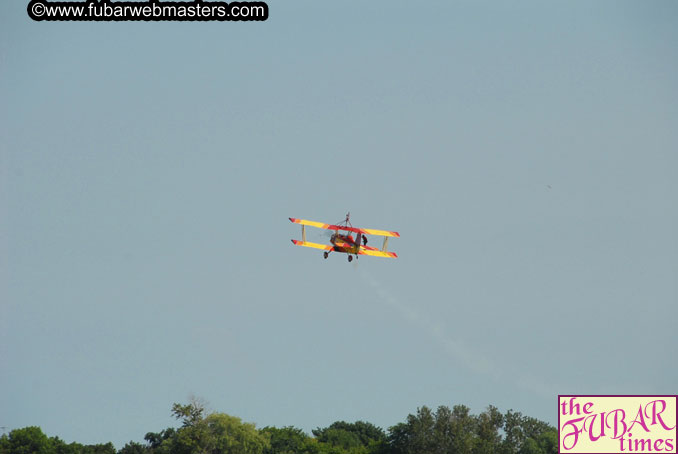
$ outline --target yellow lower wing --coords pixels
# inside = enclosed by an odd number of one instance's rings
[[[378,257],[393,258],[397,258],[397,254],[393,252],[382,251],[365,249],[361,247],[360,251],[357,253],[360,255],[365,255]]]
[[[291,240],[295,245],[313,248],[325,250],[332,250],[334,246],[319,244],[317,243],[307,242],[296,240]]]

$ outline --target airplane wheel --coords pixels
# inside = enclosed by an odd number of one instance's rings
[[[348,256],[348,261],[351,262],[353,260],[353,256],[351,255]]]
[[[328,253],[326,250],[323,255],[324,255],[324,259],[327,259],[329,254]]]

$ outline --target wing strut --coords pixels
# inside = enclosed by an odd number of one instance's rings
[[[382,252],[386,252],[387,250],[388,241],[389,237],[385,235],[383,243]]]

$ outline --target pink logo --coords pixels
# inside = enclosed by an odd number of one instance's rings
[[[678,413],[678,395],[637,396],[627,395],[622,396],[604,395],[558,395],[559,422],[559,453],[593,454],[642,453],[676,453],[678,435],[676,424]]]

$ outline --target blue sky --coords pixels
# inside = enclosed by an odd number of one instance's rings
[[[169,407],[193,394],[207,400],[212,408],[263,425],[295,425],[307,431],[337,420],[366,420],[386,428],[422,406],[466,404],[476,413],[490,405],[519,411],[555,424],[557,393],[626,394],[677,393],[678,221],[678,129],[678,6],[673,2],[354,2],[270,1],[270,19],[256,23],[37,23],[27,18],[25,1],[0,2],[0,424],[9,430],[34,424],[68,441],[125,443],[174,424]],[[400,231],[402,237],[389,242],[399,259],[364,258],[350,264],[340,254],[323,261],[320,251],[294,247],[289,240],[301,235],[288,216],[333,223],[349,211],[356,226]],[[314,230],[308,240],[327,241],[322,231]]]

